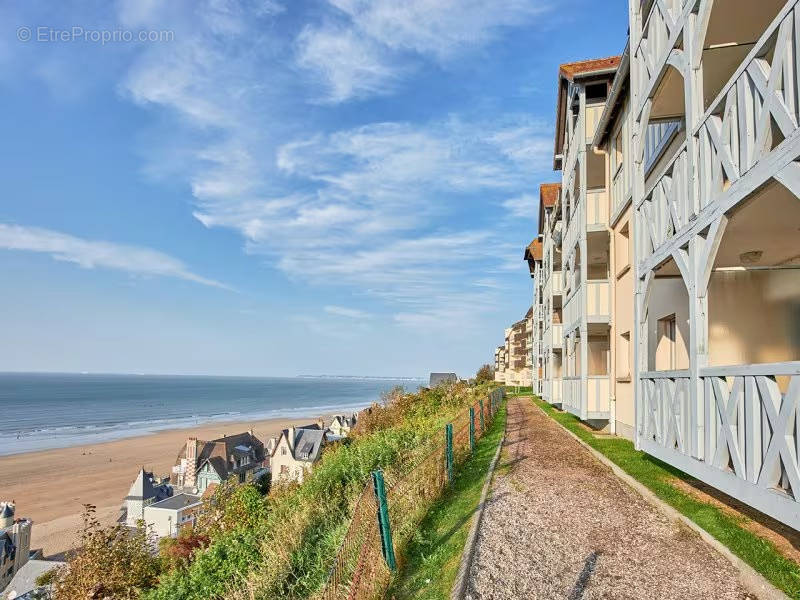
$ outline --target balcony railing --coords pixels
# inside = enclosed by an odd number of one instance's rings
[[[681,32],[683,20],[681,15],[686,0],[666,0],[662,2],[653,2],[649,13],[646,17],[643,25],[642,36],[637,46],[632,53],[635,66],[638,70],[638,79],[640,83],[639,96],[643,103],[648,96],[649,89],[653,86],[668,55],[674,46]]]
[[[562,408],[580,417],[581,407],[581,402],[580,387],[581,381],[580,377],[564,377],[562,380]]]
[[[604,103],[597,104],[586,106],[586,138],[585,143],[590,144],[592,143],[596,130],[605,107]]]
[[[551,347],[558,348],[562,347],[563,343],[563,327],[561,323],[554,323],[551,327],[552,343]]]
[[[610,384],[608,375],[600,376],[588,376],[587,383],[587,418],[592,419],[607,419],[610,411],[610,397],[609,392],[610,388]]]
[[[554,270],[550,278],[551,286],[551,295],[561,295],[563,291],[563,276],[562,271],[558,270]]]
[[[589,280],[587,283],[587,317],[591,320],[603,320],[608,318],[610,314],[610,289],[608,280]]]
[[[584,286],[579,286],[578,288],[567,301],[563,308],[563,324],[567,327],[567,331],[571,331],[579,322],[585,307],[584,302]]]
[[[612,212],[617,210],[625,201],[631,191],[630,180],[628,176],[628,170],[627,166],[624,162],[617,170],[612,179],[611,191],[612,197]]]
[[[692,405],[690,391],[691,380],[689,371],[644,372],[640,376],[643,395],[637,401],[637,433],[643,450],[796,529],[800,529],[800,473],[796,457],[800,433],[796,425],[796,413],[800,399],[800,361],[783,363],[706,368],[700,370],[697,403]]]
[[[607,226],[609,218],[608,207],[608,192],[604,189],[598,190],[588,190],[586,196],[586,222],[587,226]]]

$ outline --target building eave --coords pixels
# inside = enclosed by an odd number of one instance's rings
[[[595,148],[601,148],[608,134],[614,118],[621,102],[624,97],[623,92],[629,88],[630,58],[630,40],[628,39],[624,50],[604,109],[596,129],[592,144]]]

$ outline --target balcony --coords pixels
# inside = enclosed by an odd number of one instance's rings
[[[590,280],[586,282],[587,292],[587,320],[590,322],[601,322],[605,323],[609,322],[610,310],[610,288],[608,280]]]
[[[612,213],[615,213],[625,202],[631,192],[630,180],[627,165],[622,162],[612,177],[611,192]]]
[[[782,363],[705,368],[699,370],[698,400],[693,404],[691,398],[691,379],[689,371],[657,371],[640,373],[643,396],[637,400],[637,437],[642,450],[800,531],[800,470],[795,456],[800,434],[795,424],[800,382],[800,361]]]
[[[551,287],[550,291],[552,296],[560,296],[563,292],[563,275],[562,271],[558,270],[554,270],[550,279],[551,283]]]
[[[552,338],[551,347],[554,348],[561,348],[563,345],[563,327],[561,323],[553,323],[550,329]]]
[[[602,114],[605,107],[605,103],[599,103],[601,104],[587,105],[586,110],[586,116],[585,123],[586,135],[585,144],[592,144],[593,139]]]
[[[581,406],[580,387],[581,381],[580,377],[564,377],[562,380],[562,409],[568,411],[580,418]]]
[[[586,225],[589,230],[606,230],[609,221],[608,202],[608,192],[604,189],[598,190],[588,190],[586,196]]]
[[[586,400],[586,410],[583,410],[581,393],[584,385],[580,377],[565,377],[562,381],[562,408],[582,419],[591,420],[608,420],[610,416],[610,398],[609,394],[610,386],[609,378],[606,374],[602,376],[589,376],[585,382]]]

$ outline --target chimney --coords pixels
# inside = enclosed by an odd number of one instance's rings
[[[195,485],[195,481],[197,465],[197,437],[188,437],[186,444],[186,470],[184,474],[184,479],[183,484],[187,487],[192,487]]]
[[[324,420],[321,417],[319,420],[318,418],[317,424],[321,430],[324,430],[325,428]]]
[[[291,425],[288,429],[287,441],[289,446],[290,450],[294,450],[295,431],[295,427]]]

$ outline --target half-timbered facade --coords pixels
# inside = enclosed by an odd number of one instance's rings
[[[800,38],[800,1],[630,0],[630,93],[633,165],[635,321],[636,442],[642,449],[796,529],[800,528],[800,469],[800,410],[800,156],[798,57]]]
[[[562,171],[561,191],[558,209],[562,222],[561,250],[563,273],[562,345],[563,351],[562,380],[562,407],[585,420],[607,422],[611,418],[609,370],[611,299],[609,279],[610,240],[608,224],[609,195],[605,152],[596,150],[592,143],[596,127],[604,110],[611,83],[619,63],[619,56],[560,65],[559,73],[557,122],[554,167]]]

